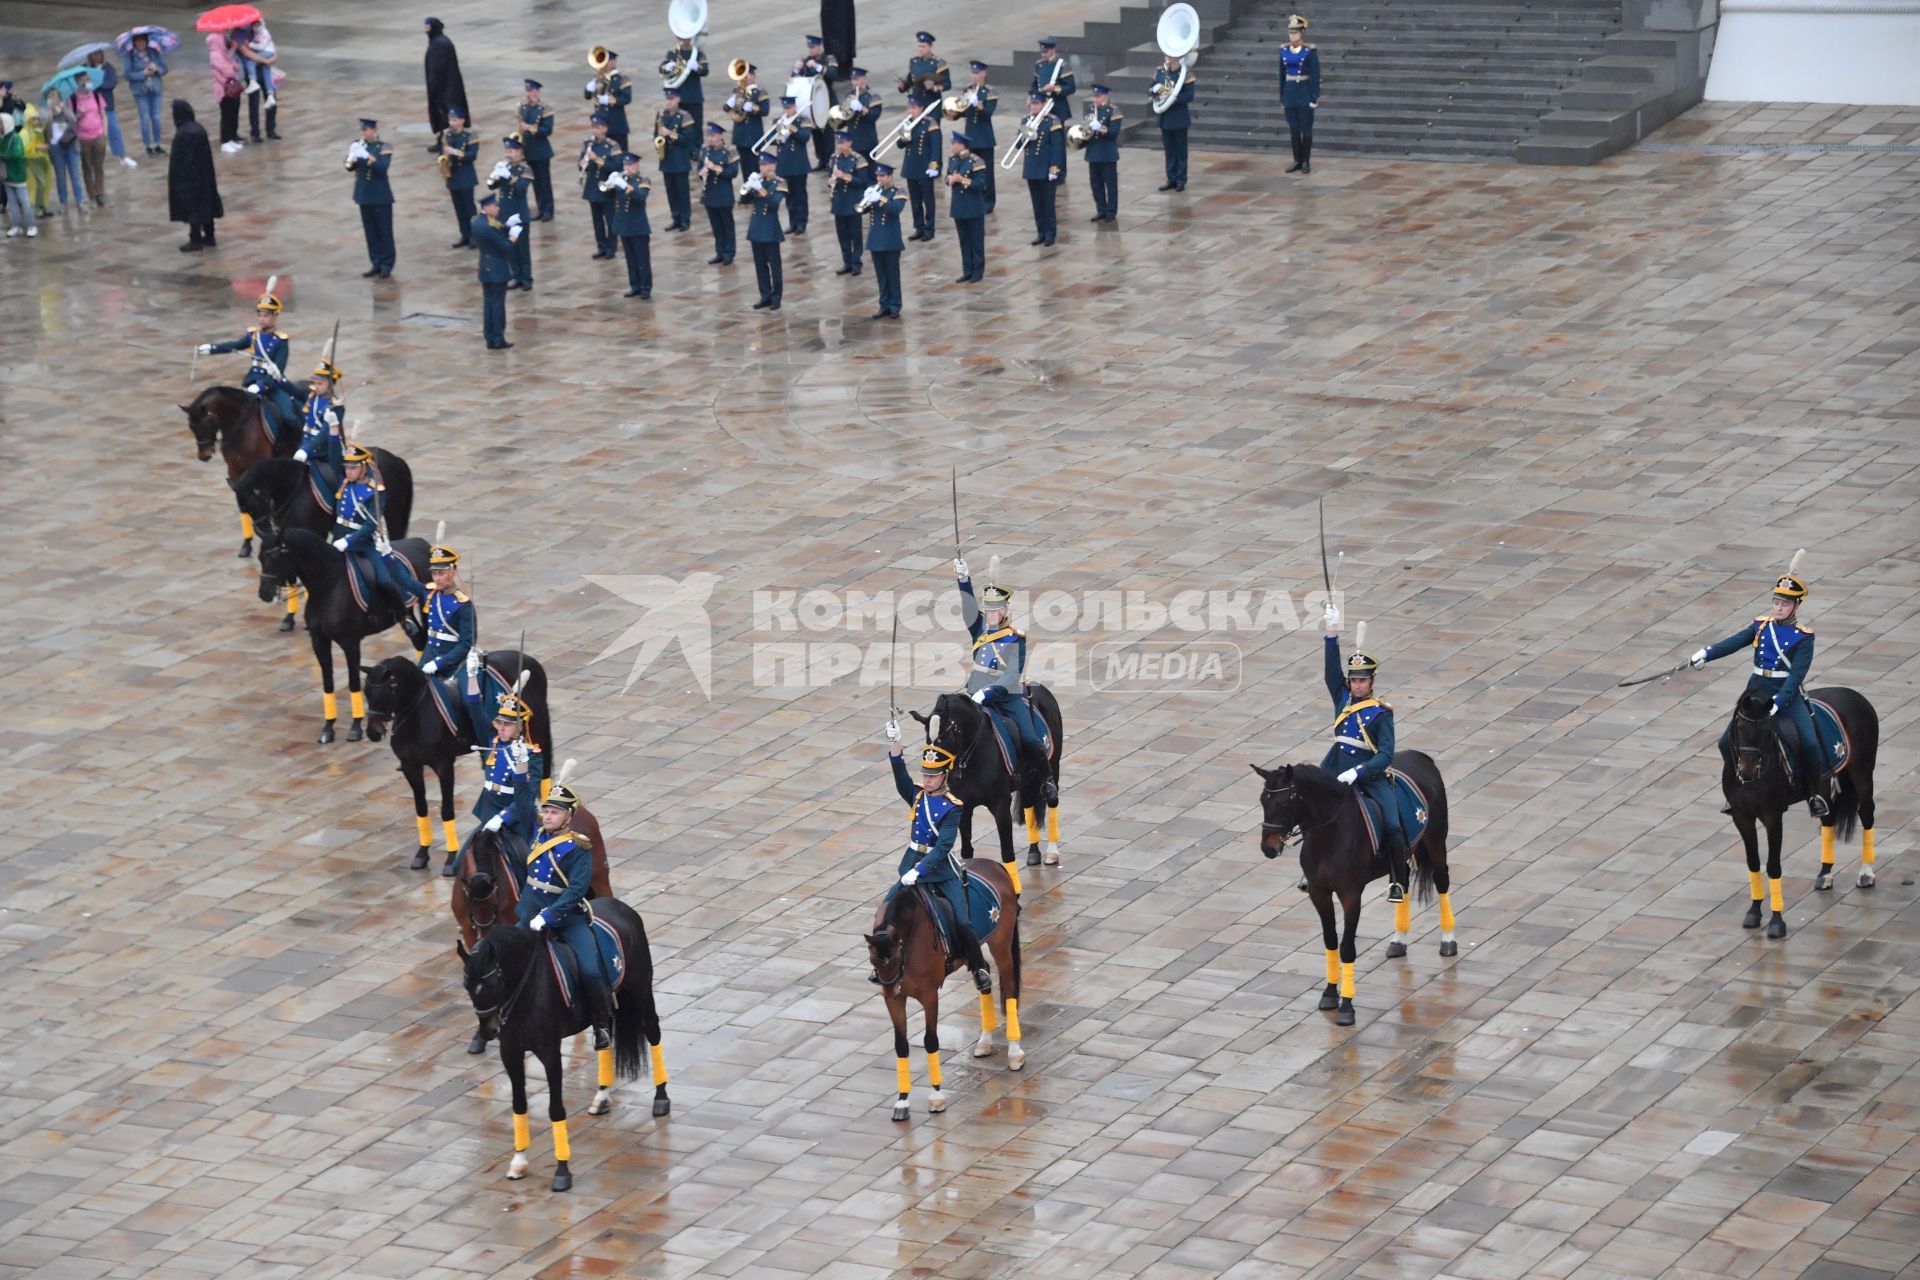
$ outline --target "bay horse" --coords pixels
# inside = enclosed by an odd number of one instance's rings
[[[335,496],[316,490],[311,469],[306,463],[274,456],[249,465],[238,478],[228,478],[250,532],[255,529],[276,530],[286,527],[300,527],[325,536],[332,528],[336,513]],[[382,486],[382,516],[390,538],[406,537],[414,493],[410,466],[401,458],[378,446],[371,448],[375,459],[374,470]],[[281,631],[292,631],[298,607],[298,592],[288,592],[288,609],[280,624]]]
[[[1274,859],[1297,832],[1301,841],[1299,858],[1308,893],[1321,919],[1326,962],[1326,984],[1317,1007],[1336,1012],[1335,1025],[1354,1026],[1356,937],[1365,885],[1390,873],[1386,860],[1376,855],[1357,792],[1314,764],[1295,764],[1273,769],[1250,766],[1263,780],[1261,852]],[[1458,955],[1447,858],[1448,806],[1442,777],[1433,759],[1419,751],[1396,751],[1392,768],[1412,781],[1428,802],[1426,827],[1409,852],[1415,865],[1416,894],[1422,905],[1433,900],[1437,889],[1442,957]],[[1403,900],[1395,908],[1395,937],[1386,952],[1388,958],[1404,957],[1411,917],[1410,904]],[[1345,928],[1337,931],[1332,904],[1338,896]]]
[[[458,844],[454,803],[455,769],[460,757],[491,744],[477,741],[463,701],[452,710],[450,719],[431,692],[432,678],[407,657],[395,655],[370,666],[364,676],[364,699],[367,735],[375,743],[386,737],[413,795],[418,841],[409,869],[427,868],[432,844],[432,828],[424,782],[425,770],[432,769],[438,782],[445,857],[443,875],[452,876]],[[553,769],[554,747],[549,707],[547,674],[537,660],[511,649],[484,652],[483,665],[488,679],[501,691],[514,689],[523,668],[529,677],[521,693],[533,712],[527,733],[530,744],[538,746]],[[465,670],[452,674],[464,689]]]
[[[1042,865],[1038,812],[1045,808],[1047,837],[1045,865],[1059,865],[1058,787],[1064,736],[1060,707],[1047,685],[1030,683],[1033,709],[1047,727],[1052,747],[1045,777],[1022,778],[1008,772],[986,712],[965,692],[939,695],[930,714],[910,713],[925,727],[937,716],[941,728],[937,745],[951,751],[956,759],[949,776],[949,791],[965,805],[961,818],[961,858],[974,858],[971,828],[974,808],[984,808],[993,816],[998,831],[1002,864],[1007,867],[1016,893],[1022,892],[1013,840],[1013,814],[1016,795],[1025,820],[1028,841],[1027,866]],[[1054,785],[1055,799],[1046,799],[1044,782]]]
[[[1751,899],[1742,923],[1746,929],[1759,928],[1762,918],[1763,882],[1755,824],[1765,825],[1768,841],[1764,886],[1771,910],[1765,936],[1774,939],[1786,936],[1781,858],[1782,818],[1787,809],[1807,798],[1805,780],[1789,777],[1768,694],[1759,691],[1741,693],[1729,722],[1730,758],[1723,763],[1722,790],[1745,850]],[[1830,891],[1834,878],[1834,836],[1850,839],[1858,828],[1862,834],[1862,865],[1855,883],[1866,890],[1875,884],[1873,772],[1877,761],[1879,723],[1876,710],[1860,693],[1841,686],[1807,691],[1807,698],[1825,704],[1839,721],[1850,750],[1835,772],[1839,790],[1822,822],[1821,870],[1814,883],[1815,890]]]
[[[361,687],[360,641],[400,622],[402,615],[383,600],[363,609],[349,585],[345,554],[336,551],[322,536],[298,527],[263,534],[259,559],[259,597],[270,602],[279,589],[302,585],[308,592],[305,617],[313,652],[322,676],[324,724],[317,741],[322,745],[334,742],[337,707],[331,649],[338,645],[346,662],[352,714],[349,741],[360,741],[367,709]],[[394,552],[404,556],[422,581],[427,575],[427,543],[418,537],[393,541]]]
[[[490,832],[482,828],[472,833],[449,863],[445,874],[453,877],[449,907],[461,933],[456,945],[471,950],[489,929],[515,923],[522,871],[512,863],[515,857],[525,858],[525,846],[504,831]],[[612,897],[605,844],[597,821],[583,804],[576,807],[569,825],[574,832],[591,843],[593,867],[587,897],[590,901]],[[483,1024],[469,1043],[468,1054],[482,1054],[488,1037]]]
[[[190,404],[178,406],[187,417],[200,462],[209,461],[217,449],[226,463],[228,482],[236,481],[254,463],[276,457],[290,457],[298,446],[298,432],[288,430],[279,439],[271,434],[260,398],[241,388],[214,384],[201,391]],[[236,557],[247,558],[253,553],[254,524],[242,506],[241,519],[243,538]]]
[[[571,1189],[570,1147],[563,1093],[562,1043],[588,1027],[591,1020],[584,1000],[569,1008],[550,956],[549,937],[513,924],[490,928],[470,952],[462,943],[463,983],[486,1035],[498,1040],[500,1056],[511,1086],[515,1152],[506,1175],[510,1179],[524,1178],[529,1163],[526,1152],[530,1144],[525,1059],[529,1053],[539,1059],[546,1077],[557,1167],[551,1189],[560,1193]],[[592,903],[592,916],[612,927],[620,940],[626,964],[614,994],[613,1046],[597,1051],[598,1089],[587,1111],[592,1116],[608,1112],[615,1081],[638,1078],[642,1038],[649,1045],[654,1087],[653,1116],[665,1116],[671,1111],[660,1021],[653,994],[653,967],[644,926],[636,911],[610,896]]]
[[[936,923],[928,918],[922,895],[933,891],[902,888],[878,907],[872,933],[864,936],[894,1031],[898,1090],[891,1119],[904,1122],[910,1113],[911,1074],[907,1028],[907,1000],[919,1002],[923,1014],[930,1086],[929,1113],[946,1110],[938,1033],[938,996],[946,977],[964,964],[947,958]],[[984,951],[990,954],[1004,1009],[1009,1070],[1020,1071],[1024,1064],[1018,1009],[1021,979],[1018,896],[1011,863],[997,864],[984,860],[966,869],[966,874],[991,886],[1002,905],[992,933],[980,939]],[[981,1033],[971,1052],[981,1059],[994,1053],[993,1033],[997,1023],[992,995],[980,993]]]

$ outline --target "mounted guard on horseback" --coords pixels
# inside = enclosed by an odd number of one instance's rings
[[[991,975],[977,939],[970,925],[963,869],[953,849],[959,834],[962,805],[948,791],[948,776],[954,762],[953,754],[929,741],[921,755],[922,783],[916,788],[903,761],[899,724],[891,721],[886,726],[891,771],[898,795],[911,807],[909,838],[898,867],[899,881],[886,895],[889,901],[903,890],[922,885],[945,901],[951,911],[954,952],[963,957],[979,991],[991,993]],[[869,978],[876,986],[882,983],[877,967]]]
[[[1375,686],[1380,663],[1357,646],[1364,641],[1364,623],[1354,651],[1342,666],[1338,632],[1342,620],[1338,607],[1329,600],[1324,609],[1324,680],[1335,710],[1334,742],[1319,766],[1375,803],[1380,811],[1380,852],[1389,867],[1389,903],[1404,903],[1410,874],[1407,834],[1400,828],[1399,809],[1388,774],[1396,751],[1392,706],[1376,696]]]
[[[377,587],[399,614],[404,628],[411,636],[414,626],[409,605],[411,601],[425,602],[428,593],[404,558],[393,553],[381,523],[380,490],[370,470],[374,458],[372,452],[356,442],[344,446],[343,482],[336,494],[335,524],[328,541],[361,569],[363,580]]]
[[[489,721],[491,744],[480,750],[483,772],[481,790],[471,814],[483,831],[511,833],[526,847],[535,843],[538,805],[545,771],[544,755],[539,745],[528,741],[528,729],[534,713],[531,706],[516,692],[500,696]],[[479,659],[477,651],[469,656],[469,688],[467,699],[470,714],[475,716],[476,739],[486,736],[477,718],[485,701],[477,688]],[[570,815],[573,805],[566,805],[565,812]]]
[[[303,412],[299,444],[292,457],[306,464],[323,492],[336,492],[344,479],[345,405],[339,394],[343,374],[329,350],[313,371]]]
[[[976,596],[965,559],[956,557],[954,564],[965,619],[972,642],[967,690],[974,702],[982,707],[1006,739],[1014,745],[1021,790],[1029,795],[1044,794],[1050,803],[1058,800],[1057,788],[1050,774],[1046,733],[1028,697],[1025,681],[1028,649],[1026,637],[1011,624],[1008,614],[1013,592],[998,583],[998,556],[989,561],[989,580]]]
[[[256,302],[257,323],[238,338],[223,342],[200,344],[198,354],[205,355],[247,351],[250,357],[250,364],[242,386],[261,400],[268,428],[275,438],[282,440],[297,418],[294,406],[294,387],[285,376],[290,352],[290,340],[277,330],[277,321],[284,307],[274,291],[278,277],[270,277],[265,289]]]
[[[420,670],[427,675],[451,675],[461,670],[476,651],[477,619],[474,606],[459,578],[460,558],[456,550],[445,544],[445,525],[442,521],[437,528],[435,542],[430,546],[428,561],[431,580],[425,613],[426,644],[419,661]]]
[[[539,809],[540,834],[526,853],[517,911],[518,923],[538,933],[549,930],[572,951],[578,965],[579,995],[592,1025],[596,1050],[609,1048],[613,1021],[612,992],[620,977],[616,962],[606,955],[593,924],[592,908],[587,902],[593,871],[593,854],[590,842],[572,829],[572,816],[580,801],[576,792],[562,781],[555,785]]]

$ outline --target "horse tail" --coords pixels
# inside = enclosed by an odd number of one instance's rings
[[[621,1080],[633,1080],[639,1077],[644,1056],[643,1044],[659,1039],[660,1025],[652,989],[653,973],[649,946],[643,923],[636,912],[628,911],[632,918],[633,936],[628,940],[630,949],[627,959],[629,973],[644,980],[637,1000],[616,1002],[614,1022],[614,1049],[616,1077]]]
[[[1434,898],[1434,873],[1430,856],[1427,851],[1424,840],[1416,843],[1415,854],[1416,877],[1415,888],[1417,902],[1423,906],[1431,904]]]
[[[407,536],[414,496],[414,484],[410,468],[405,460],[384,450],[379,450],[381,477],[385,485],[385,496],[382,508],[389,540],[397,540]]]

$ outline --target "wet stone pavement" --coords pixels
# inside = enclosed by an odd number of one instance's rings
[[[1303,182],[1272,159],[1199,154],[1187,193],[1161,196],[1153,152],[1124,153],[1120,224],[1096,229],[1077,160],[1055,250],[1030,249],[1024,195],[1010,184],[991,226],[986,284],[960,289],[950,226],[906,256],[906,318],[872,323],[872,277],[840,278],[829,219],[788,245],[785,309],[755,313],[746,262],[711,269],[705,234],[654,235],[654,301],[624,301],[618,266],[594,262],[577,198],[536,234],[536,292],[511,300],[511,353],[481,348],[477,288],[418,132],[417,59],[343,20],[325,73],[286,95],[285,142],[219,160],[228,216],[216,254],[177,255],[156,167],[113,171],[108,208],[0,252],[0,502],[8,514],[4,764],[19,803],[0,841],[0,1277],[413,1276],[1896,1277],[1920,1261],[1920,913],[1913,884],[1920,439],[1920,162],[1911,114],[1703,110],[1660,141],[1866,141],[1851,151],[1641,151],[1585,171],[1326,160]],[[649,925],[675,1110],[651,1118],[642,1081],[590,1118],[591,1050],[569,1047],[574,1191],[556,1197],[537,1069],[531,1177],[505,1181],[512,1129],[498,1061],[472,1057],[442,879],[410,870],[409,800],[384,743],[314,744],[321,709],[312,655],[257,598],[219,463],[197,463],[177,404],[243,366],[190,348],[240,332],[265,277],[279,274],[299,373],[339,318],[350,422],[413,465],[416,534],[446,519],[493,647],[524,643],[552,672],[558,744],[609,839],[614,888]],[[951,600],[950,467],[976,576],[996,552],[1067,717],[1061,866],[1025,872],[1024,1072],[968,1057],[976,1005],[958,980],[940,1011],[949,1110],[930,1116],[915,1014],[915,1113],[892,1123],[891,1036],[860,943],[904,838],[882,746],[890,618],[848,594],[928,592],[901,623],[902,703],[925,711],[951,681],[960,635],[919,604]],[[1386,960],[1391,911],[1369,893],[1352,1030],[1320,1014],[1321,938],[1289,864],[1259,857],[1256,763],[1318,760],[1328,728],[1317,630],[1319,498],[1350,619],[1367,619],[1403,745],[1433,754],[1450,786],[1459,957],[1442,960],[1432,908],[1416,911],[1410,956]],[[1814,893],[1815,825],[1788,818],[1786,939],[1742,930],[1747,888],[1712,746],[1740,684],[1739,661],[1621,691],[1751,616],[1797,546],[1808,547],[1819,684],[1859,687],[1881,713],[1877,887],[1855,887],[1859,844],[1842,845],[1838,887]],[[369,282],[340,158],[362,109],[394,120],[401,259],[392,282]],[[455,26],[491,161],[517,72],[510,22]],[[1116,677],[1106,652],[1194,653],[1204,641],[1226,661],[1218,679]],[[74,37],[7,5],[8,33],[54,56]]]

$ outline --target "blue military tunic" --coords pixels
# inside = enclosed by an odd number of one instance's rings
[[[496,814],[504,814],[502,826],[526,842],[534,839],[536,814],[541,782],[545,775],[543,754],[536,745],[526,744],[524,767],[516,767],[516,760],[522,753],[515,749],[520,741],[509,743],[496,737],[482,755],[483,776],[480,794],[472,811],[474,819],[483,825]]]
[[[750,242],[777,244],[783,242],[784,236],[778,216],[778,211],[784,197],[784,188],[778,178],[764,180],[762,191],[748,191],[742,198],[742,202],[752,205],[747,237]]]
[[[808,150],[809,127],[800,121],[796,115],[791,123],[785,140],[779,143],[775,169],[776,175],[782,178],[804,177],[812,171],[812,162]]]
[[[1280,95],[1284,107],[1305,107],[1317,102],[1320,95],[1320,66],[1316,49],[1312,45],[1303,43],[1298,49],[1290,45],[1282,45],[1279,52],[1281,82]]]
[[[908,205],[906,194],[897,186],[880,188],[880,202],[868,210],[871,221],[866,244],[870,252],[900,252],[905,249],[901,226],[901,218]]]
[[[1159,129],[1163,132],[1185,130],[1191,127],[1190,105],[1196,96],[1197,78],[1189,69],[1184,83],[1172,104],[1156,116]],[[1155,76],[1154,87],[1169,87],[1180,78],[1180,70],[1169,71],[1163,66]]]
[[[737,171],[737,163],[732,150],[724,146],[708,146],[702,150],[700,157],[702,164],[711,163],[719,169],[716,173],[702,173],[701,202],[705,208],[731,209],[734,202],[732,179]]]
[[[1007,623],[990,633],[975,600],[971,580],[959,579],[959,588],[964,599],[963,608],[972,642],[972,664],[967,683],[968,692],[987,691],[983,706],[1010,722],[1018,738],[1039,748],[1045,737],[1024,691],[1024,674],[1028,653],[1026,637]]]
[[[1064,130],[1056,117],[1044,114],[1034,135],[1027,143],[1023,153],[1022,178],[1028,181],[1045,181],[1060,177],[1065,161]]]
[[[521,925],[530,925],[536,916],[544,917],[545,926],[576,954],[583,983],[606,989],[617,979],[611,959],[600,945],[592,924],[591,910],[585,901],[592,877],[592,850],[589,840],[569,829],[556,833],[542,833],[528,851],[516,917]]]
[[[434,661],[436,674],[449,675],[457,673],[474,646],[477,630],[475,610],[469,597],[456,589],[430,586],[426,612],[427,643],[420,662]]]
[[[1089,164],[1104,163],[1117,163],[1119,159],[1119,145],[1117,125],[1123,117],[1110,105],[1103,107],[1096,104],[1089,109],[1089,118],[1105,126],[1104,131],[1094,131],[1082,152],[1083,157]]]
[[[445,183],[448,192],[471,191],[477,187],[475,164],[480,145],[469,130],[449,130],[442,132],[441,152],[452,161]]]
[[[743,153],[743,163],[751,163],[744,157],[765,132],[770,103],[768,94],[756,84],[749,87],[744,94],[737,92],[732,96],[735,100],[735,108],[742,113],[742,118],[733,125],[732,141],[737,151]]]
[[[959,866],[952,849],[958,837],[963,806],[947,792],[929,793],[914,785],[902,757],[890,756],[890,766],[899,796],[912,807],[908,843],[899,863],[898,874],[903,876],[910,870],[919,870],[918,882],[946,899],[961,929],[967,929],[967,912]],[[889,899],[905,887],[896,882],[888,894]]]
[[[930,78],[941,92],[951,91],[951,76],[947,63],[936,56],[920,56],[916,54],[910,61],[907,74],[909,84],[906,91],[917,92],[928,92],[927,82]]]
[[[1769,695],[1780,716],[1794,726],[1801,769],[1815,774],[1826,770],[1803,687],[1814,657],[1815,641],[1813,630],[1794,622],[1775,622],[1770,615],[1761,615],[1745,626],[1706,648],[1706,661],[1713,661],[1751,648],[1753,663],[1746,690]],[[1731,724],[1719,742],[1723,753],[1730,751]]]
[[[992,154],[996,145],[995,135],[992,120],[997,104],[997,97],[989,86],[977,86],[977,99],[956,124],[957,129],[967,141],[971,150],[983,158]]]
[[[607,78],[607,95],[611,100],[590,109],[605,116],[609,135],[623,141],[629,136],[629,126],[625,109],[632,101],[634,91],[631,83],[621,71],[615,70]],[[598,101],[593,89],[589,87],[582,96],[588,99]]]
[[[830,212],[837,216],[853,216],[870,182],[871,175],[865,158],[856,152],[845,155],[836,154],[829,160]]]
[[[354,161],[351,166],[355,176],[353,199],[356,205],[392,205],[395,200],[387,177],[392,155],[383,142],[376,140],[362,143],[369,155],[367,159]]]
[[[1336,775],[1351,769],[1359,771],[1354,787],[1378,805],[1384,822],[1399,830],[1398,813],[1387,771],[1392,764],[1395,748],[1394,726],[1391,706],[1377,698],[1356,699],[1347,684],[1337,637],[1328,635],[1324,641],[1326,686],[1336,713],[1333,742],[1320,767]],[[1399,843],[1405,844],[1404,832]]]
[[[1076,87],[1075,76],[1064,66],[1065,60],[1061,57],[1051,61],[1043,60],[1036,62],[1029,93],[1044,93],[1050,83],[1060,92],[1049,96],[1049,110],[1053,117],[1064,125],[1072,119],[1074,114],[1071,104],[1071,96]]]
[[[551,140],[555,119],[553,109],[544,103],[528,103],[522,102],[517,113],[519,128],[515,131],[522,140],[524,154],[528,160],[550,160],[553,155]]]
[[[881,100],[872,90],[863,90],[849,96],[842,104],[853,114],[847,129],[850,135],[854,151],[864,157],[870,157],[878,141],[878,121],[882,108]]]
[[[344,409],[334,397],[313,392],[308,397],[303,418],[299,448],[311,472],[326,490],[337,490],[341,481],[343,462],[343,444],[341,430]]]

